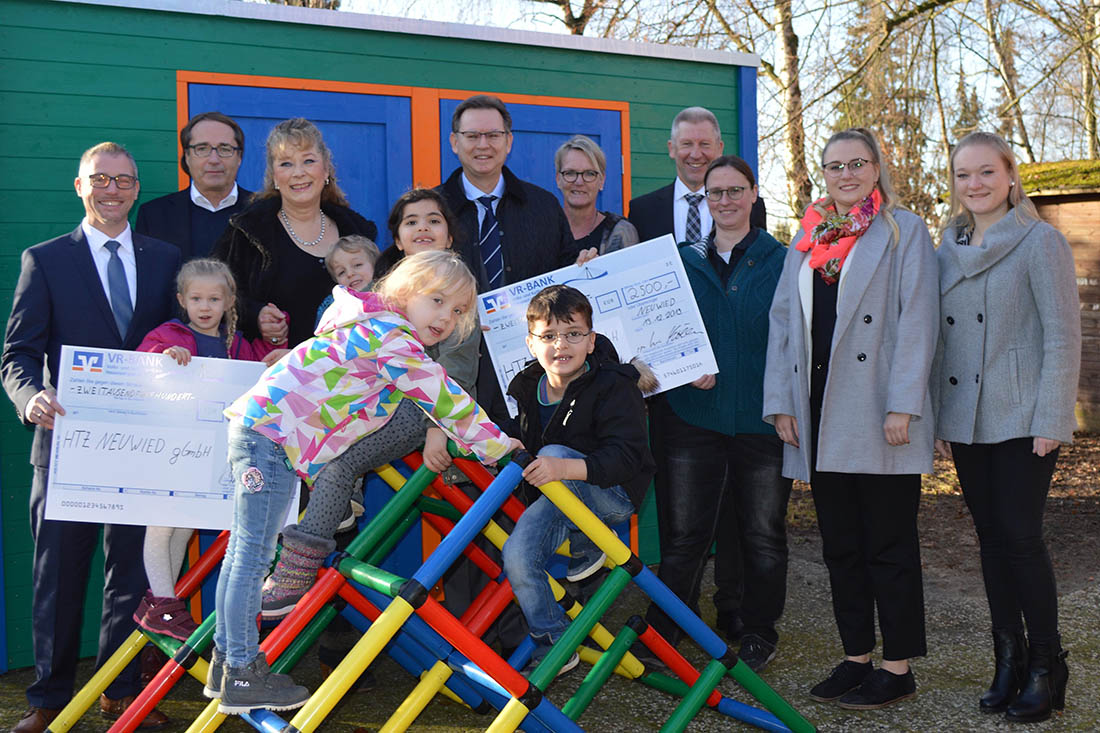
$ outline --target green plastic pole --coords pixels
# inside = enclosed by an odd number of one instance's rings
[[[385,594],[391,598],[396,596],[406,579],[372,565],[350,558],[346,558],[339,563],[339,571],[346,577],[369,588]]]
[[[457,522],[463,515],[458,509],[448,502],[431,497],[422,496],[417,500],[417,505],[421,512],[437,515],[451,520]]]
[[[726,674],[728,670],[719,660],[712,659],[710,663],[705,667],[699,677],[673,713],[660,730],[663,733],[682,733],[704,704],[707,698]]]
[[[412,474],[401,489],[390,498],[378,513],[351,543],[347,549],[348,554],[359,559],[363,558],[367,552],[379,545],[394,525],[402,519],[437,474],[422,466]]]
[[[569,718],[576,721],[592,701],[599,690],[606,682],[638,636],[637,632],[628,626],[625,626],[594,666],[578,688],[573,697],[563,706],[562,711]]]
[[[585,607],[569,626],[560,639],[552,646],[550,651],[529,677],[531,684],[544,691],[590,631],[630,581],[632,576],[620,566],[612,570]]]
[[[682,698],[687,695],[690,689],[688,685],[676,678],[657,672],[650,672],[641,677],[637,678],[637,681],[660,691]]]
[[[767,684],[760,679],[743,661],[739,660],[727,673],[769,711],[795,733],[812,733],[817,729],[808,721],[786,700]]]

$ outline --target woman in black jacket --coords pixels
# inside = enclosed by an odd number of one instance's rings
[[[231,219],[228,227],[214,246],[213,256],[227,262],[237,282],[241,331],[249,338],[262,337],[276,343],[286,337],[292,346],[311,336],[317,307],[334,286],[323,260],[338,238],[353,233],[376,239],[377,226],[349,208],[347,200],[337,184],[332,156],[318,128],[308,120],[295,118],[276,124],[266,142],[266,168],[263,189],[255,194],[249,207]]]

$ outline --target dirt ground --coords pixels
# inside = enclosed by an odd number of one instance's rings
[[[1070,593],[1095,583],[1100,571],[1100,434],[1078,434],[1073,445],[1062,447],[1047,504],[1044,522],[1045,536],[1055,570],[1060,594]],[[950,461],[937,457],[934,474],[924,478],[919,523],[926,597],[938,593],[950,596],[984,600],[977,540],[972,521]],[[796,553],[817,552],[811,559],[820,559],[820,542],[808,485],[796,483],[789,514],[792,550]]]

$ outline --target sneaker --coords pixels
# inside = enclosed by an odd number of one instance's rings
[[[541,663],[549,649],[545,649],[540,655],[538,650],[533,654],[531,659],[521,672],[525,677],[529,677],[536,667]],[[580,661],[578,652],[574,652],[558,671],[555,676],[555,679],[568,673],[577,667]]]
[[[242,714],[257,708],[262,708],[274,711],[281,711],[299,708],[308,701],[310,694],[307,688],[296,684],[290,676],[271,672],[264,653],[260,652],[247,666],[239,668],[225,666],[221,696],[218,709],[221,714]]]
[[[135,613],[135,619],[139,627],[148,632],[166,635],[181,641],[186,641],[199,626],[191,616],[184,601],[175,597],[157,597],[149,596],[148,600],[143,598],[140,608],[144,606],[145,612],[139,620]]]
[[[225,662],[225,655],[215,647],[212,652],[211,658],[208,668],[208,675],[203,690],[203,695],[209,699],[217,699],[221,697],[221,690],[223,675],[223,666]]]
[[[838,701],[838,707],[851,710],[865,710],[881,708],[914,697],[916,693],[915,680],[911,670],[901,675],[894,674],[880,667],[869,674],[859,687],[843,695]]]
[[[759,675],[775,657],[777,653],[776,645],[770,643],[758,635],[751,633],[745,633],[742,638],[738,656],[752,671]]]
[[[832,702],[860,686],[873,670],[872,662],[861,663],[845,660],[835,667],[827,678],[813,687],[810,692],[811,699],[821,702]]]
[[[593,548],[595,552],[580,557],[570,558],[570,562],[567,570],[566,579],[571,582],[579,582],[589,577],[599,571],[604,565],[606,558],[606,554],[597,548]]]

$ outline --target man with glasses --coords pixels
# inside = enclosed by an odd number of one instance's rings
[[[670,138],[667,143],[669,156],[675,163],[678,178],[669,185],[630,200],[628,219],[636,228],[642,242],[668,234],[673,234],[677,243],[704,241],[711,231],[712,219],[704,201],[703,178],[709,162],[722,155],[724,146],[717,117],[704,107],[688,107],[679,112],[672,123]],[[766,212],[763,199],[758,197],[752,211],[752,226],[766,231]]]
[[[34,466],[30,498],[31,531],[34,544],[32,575],[32,634],[37,680],[26,690],[30,708],[12,730],[16,733],[41,733],[72,697],[79,648],[82,612],[92,556],[102,528],[105,584],[97,666],[105,662],[136,628],[132,616],[147,586],[143,563],[144,527],[48,520],[44,517],[54,415],[65,414],[55,392],[62,344],[134,350],[151,329],[171,318],[174,301],[174,278],[180,263],[180,250],[169,244],[131,231],[127,216],[140,191],[136,165],[127,149],[107,141],[83,153],[74,186],[87,214],[75,231],[24,250],[0,363],[3,385],[24,424],[35,429],[29,462]],[[99,699],[102,716],[117,720],[139,691],[137,661],[120,673]],[[154,709],[139,728],[152,731],[169,723],[167,717]]]
[[[232,118],[213,110],[194,116],[181,131],[179,136],[183,153],[180,160],[181,167],[191,178],[191,184],[183,190],[148,201],[139,208],[135,228],[137,232],[173,243],[180,248],[184,261],[209,255],[214,243],[224,230],[231,216],[245,208],[252,194],[237,185],[236,180],[244,149],[244,133]]]

